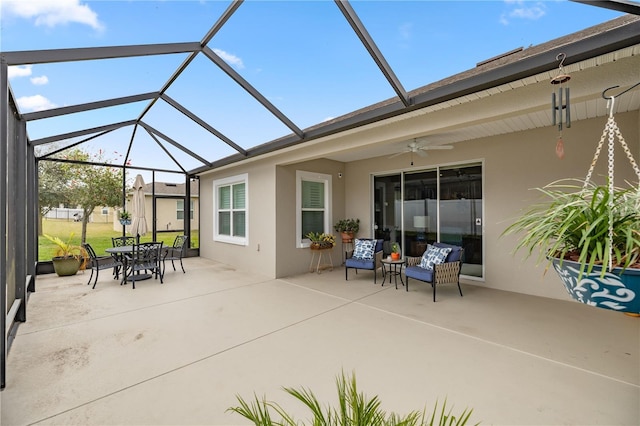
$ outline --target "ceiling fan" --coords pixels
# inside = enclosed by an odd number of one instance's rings
[[[392,155],[387,158],[393,158],[403,154],[410,153],[412,157],[411,165],[413,165],[413,155],[414,153],[422,157],[428,156],[425,151],[432,150],[446,150],[453,149],[453,145],[420,145],[414,140],[402,151]]]

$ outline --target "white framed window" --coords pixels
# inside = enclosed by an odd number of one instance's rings
[[[106,216],[107,215],[109,214],[109,209],[107,207],[103,207],[101,213],[101,214]]]
[[[240,175],[213,181],[214,216],[213,220],[214,226],[214,241],[217,241],[241,245],[248,245],[248,174]]]
[[[310,243],[309,239],[304,236],[310,232],[331,233],[330,219],[332,216],[331,211],[332,189],[332,176],[327,174],[316,173],[297,170],[296,176],[296,248],[302,248],[309,247]]]
[[[176,200],[176,219],[179,220],[183,220],[184,218],[184,200],[180,199],[181,200]],[[190,219],[194,219],[193,218],[194,200],[190,200]]]

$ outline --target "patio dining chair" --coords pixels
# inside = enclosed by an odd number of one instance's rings
[[[112,237],[112,246],[117,247],[132,246],[136,244],[136,238],[132,236],[123,236],[119,237]],[[122,254],[112,254],[116,259],[123,263],[126,263],[124,258]],[[114,271],[114,275],[118,275],[115,273],[119,273],[119,269]]]
[[[162,272],[163,276],[166,267],[165,262],[170,259],[173,268],[176,272],[174,261],[179,261],[182,269],[183,273],[186,273],[183,264],[182,259],[185,255],[188,247],[188,243],[189,237],[185,235],[178,235],[175,239],[172,246],[164,249],[162,260],[162,265],[163,267]]]
[[[100,270],[109,269],[113,270],[114,279],[119,279],[119,272],[122,268],[123,264],[117,257],[111,256],[97,256],[95,251],[89,243],[84,243],[83,246],[89,256],[90,261],[88,266],[91,268],[91,275],[87,284],[88,286],[91,282],[95,272],[95,279],[92,288],[95,289],[97,282]]]
[[[162,246],[163,242],[149,242],[137,244],[133,246],[133,251],[129,254],[125,254],[127,257],[128,270],[122,282],[128,281],[132,282],[132,288],[135,289],[135,282],[144,279],[148,279],[153,276],[155,279],[160,278],[160,282],[163,283],[163,276],[161,266]]]
[[[113,237],[112,239],[112,243],[113,247],[120,247],[125,246],[132,245],[136,244],[136,238],[132,236],[122,236],[120,237]]]

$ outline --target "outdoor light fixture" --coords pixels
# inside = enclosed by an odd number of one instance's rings
[[[567,82],[571,79],[571,75],[564,73],[563,64],[567,54],[561,53],[556,56],[556,60],[560,60],[558,75],[552,78],[550,83],[553,85],[559,85],[557,96],[555,92],[552,92],[552,125],[558,125],[559,134],[556,146],[556,154],[561,160],[564,156],[564,149],[562,137],[563,121],[563,110],[565,115],[564,120],[567,129],[571,127],[570,112],[570,100],[569,87],[563,87],[563,84]]]

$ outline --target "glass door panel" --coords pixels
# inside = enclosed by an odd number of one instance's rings
[[[374,234],[375,238],[384,240],[384,256],[390,255],[391,249],[392,242],[400,242],[401,230],[401,176],[398,174],[387,176],[378,176],[374,178]]]
[[[436,226],[438,218],[437,191],[437,170],[405,173],[404,186],[404,217],[403,224],[404,228],[403,249],[403,254],[409,256],[422,256],[426,249],[427,244],[437,240],[437,230]]]
[[[462,274],[470,276],[483,277],[482,232],[482,165],[472,165],[445,169],[440,169],[440,217],[439,230],[441,242],[462,246],[465,250]]]

